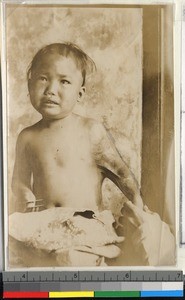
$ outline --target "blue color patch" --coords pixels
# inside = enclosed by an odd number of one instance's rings
[[[165,290],[167,291],[141,291],[141,297],[183,297],[183,290],[167,290],[169,291]]]

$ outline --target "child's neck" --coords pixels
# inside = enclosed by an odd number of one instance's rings
[[[44,127],[56,129],[62,128],[66,128],[72,125],[74,118],[74,114],[71,114],[63,118],[57,119],[47,119],[43,118],[41,121],[41,122]]]

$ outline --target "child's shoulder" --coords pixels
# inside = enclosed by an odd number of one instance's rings
[[[35,124],[25,128],[19,133],[18,137],[18,141],[22,142],[26,142],[27,141],[31,138],[33,137],[34,133],[38,130],[39,124],[39,122],[35,123]]]
[[[90,130],[92,129],[103,130],[104,128],[103,124],[100,122],[92,118],[88,117],[86,117],[78,115],[74,115],[75,117],[81,124],[83,126],[90,129]]]
[[[106,130],[103,124],[95,119],[86,117],[78,116],[79,119],[83,127],[89,131],[90,136],[94,139],[98,140],[102,138],[102,137],[106,135]]]

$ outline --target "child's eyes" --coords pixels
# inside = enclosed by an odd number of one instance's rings
[[[46,78],[48,77],[44,75],[40,75],[36,78],[39,78],[37,79],[43,82],[46,82],[50,79]],[[60,83],[63,85],[67,85],[71,84],[69,80],[63,79],[59,81],[61,82]]]
[[[39,78],[39,80],[43,81],[47,81],[47,77],[42,75],[40,75]]]
[[[71,83],[67,80],[63,79],[60,81],[63,85],[67,85]]]

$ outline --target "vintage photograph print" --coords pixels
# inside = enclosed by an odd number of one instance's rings
[[[5,71],[6,85],[3,101],[4,113],[4,153],[7,158],[4,162],[4,193],[5,205],[6,269],[41,267],[144,266],[160,266],[175,265],[175,202],[174,179],[174,116],[173,79],[173,5],[116,5],[112,6],[104,5],[26,5],[4,4]]]
[[[185,87],[185,5],[183,5],[182,10],[182,28],[181,35],[182,33],[181,40],[182,38],[181,51],[181,58],[182,64],[181,62],[182,67],[181,72],[181,80],[182,88],[181,93],[182,91],[181,98],[181,196],[181,204],[180,225],[180,229],[181,234],[180,243],[183,248],[185,245],[185,137]]]

